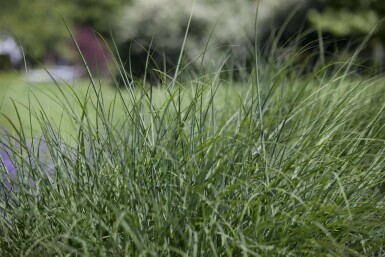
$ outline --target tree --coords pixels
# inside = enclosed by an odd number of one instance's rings
[[[65,48],[65,43],[64,39],[68,36],[64,25],[60,17],[59,13],[65,18],[71,13],[70,8],[63,1],[57,0],[32,0],[28,1],[20,0],[0,0],[0,4],[2,7],[0,10],[0,31],[5,31],[12,34],[18,39],[28,53],[35,58],[42,58],[46,52],[50,50],[60,51]]]
[[[385,16],[385,3],[381,0],[354,0],[350,1],[342,0],[318,0],[318,2],[322,4],[320,10],[311,10],[309,13],[309,20],[314,27],[339,36],[356,35],[361,35],[369,33],[380,21],[380,18]],[[379,26],[375,34],[378,35],[385,36]]]
[[[385,10],[385,2],[382,0],[317,0],[318,6],[318,10],[314,9],[309,11],[308,16],[311,26],[316,29],[330,34],[338,38],[350,38],[351,40],[358,39],[356,45],[352,44],[353,48],[361,43],[363,38],[369,35],[370,39],[362,57],[371,60],[371,63],[382,67],[385,56],[385,50],[384,46],[385,40],[385,28],[384,24]]]
[[[271,21],[280,10],[287,10],[292,6],[305,0],[287,0],[283,2],[279,0],[262,0],[259,5],[259,11],[256,15],[257,4],[254,0],[235,1],[231,0],[214,0],[196,1],[193,9],[193,0],[132,0],[129,4],[122,7],[116,15],[114,31],[124,60],[131,60],[129,68],[140,75],[145,69],[148,52],[153,57],[149,59],[151,68],[159,69],[163,72],[169,68],[174,68],[177,63],[185,35],[191,11],[194,11],[189,26],[189,31],[185,47],[184,55],[186,62],[191,66],[199,67],[202,62],[206,68],[212,66],[216,69],[226,60],[227,64],[245,66],[246,61],[253,58],[251,53],[254,47],[255,30],[254,23],[257,15],[259,25],[257,29],[259,33],[270,28]]]
[[[64,55],[69,55],[69,45],[70,37],[62,18],[64,19],[66,24],[74,31],[74,24],[85,25],[99,32],[108,38],[112,25],[110,21],[121,5],[131,0],[27,0],[0,0],[0,32],[4,31],[10,33],[15,37],[19,39],[28,54],[34,59],[42,60],[47,52],[55,52]]]
[[[110,35],[110,31],[113,26],[112,21],[121,7],[130,3],[130,0],[83,0],[61,0],[72,7],[71,19],[74,23],[79,24],[86,25],[107,37]]]

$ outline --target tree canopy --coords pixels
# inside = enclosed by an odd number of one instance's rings
[[[64,43],[63,39],[67,36],[65,27],[60,18],[60,13],[63,17],[67,17],[71,12],[71,7],[67,5],[64,1],[56,0],[29,0],[31,1],[15,0],[11,1],[7,0],[0,0],[0,4],[2,7],[0,10],[0,32],[3,31],[8,32],[18,39],[31,55],[37,58],[41,57],[48,49],[54,50],[52,49],[58,50],[62,48]]]
[[[74,24],[81,24],[89,26],[99,32],[108,35],[111,26],[110,22],[116,11],[121,5],[129,2],[129,0],[116,0],[112,1],[108,0],[31,0],[27,1],[23,0],[0,0],[0,32],[6,32],[10,33],[19,40],[28,53],[34,58],[41,59],[47,51],[65,52],[68,45],[69,34],[63,22],[62,17],[68,26],[72,29]]]
[[[10,33],[19,40],[29,55],[41,61],[47,52],[55,52],[64,55],[68,55],[69,34],[63,22],[62,18],[73,31],[75,25],[84,25],[95,30],[100,33],[108,40],[111,29],[119,42],[125,44],[134,39],[146,48],[151,44],[155,48],[159,47],[179,56],[179,49],[183,41],[192,1],[162,0],[150,1],[132,0],[13,0],[0,0],[0,33],[5,32]],[[225,1],[215,0],[197,1],[193,19],[190,25],[190,35],[187,46],[196,51],[192,54],[194,58],[200,55],[208,38],[219,46],[210,48],[208,52],[216,56],[218,50],[222,49],[220,45],[238,45],[233,48],[237,56],[248,55],[247,46],[244,41],[254,37],[255,1],[249,0],[241,3],[230,0]],[[281,15],[286,16],[288,12],[288,6],[307,2],[316,7],[310,10],[307,15],[309,23],[315,28],[334,35],[353,37],[367,35],[385,16],[385,2],[380,0],[288,0],[283,2],[279,0],[261,0],[258,19],[265,20],[260,27],[272,31],[269,20],[272,16],[277,15],[277,10],[285,9]],[[373,35],[385,42],[385,26],[378,26]],[[215,32],[210,33],[215,26]],[[238,47],[242,44],[246,47]]]
[[[371,32],[377,25],[377,29],[374,33],[377,36],[385,40],[385,31],[382,26],[378,26],[382,21],[381,21],[385,16],[385,2],[382,0],[318,0],[316,1],[324,7],[319,10],[310,10],[308,15],[310,23],[316,28],[333,34],[338,36],[359,35],[363,35]]]

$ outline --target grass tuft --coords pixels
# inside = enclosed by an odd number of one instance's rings
[[[9,103],[4,96],[2,107],[3,120],[10,124],[1,138],[0,191],[0,256],[335,256],[381,256],[385,254],[385,183],[385,126],[385,85],[382,77],[364,78],[353,75],[352,64],[326,64],[316,71],[300,76],[287,64],[278,67],[274,61],[257,65],[250,74],[244,73],[242,82],[224,81],[221,69],[211,74],[185,78],[178,71],[184,70],[181,56],[174,78],[162,73],[162,86],[156,87],[131,81],[131,77],[121,66],[119,71],[127,87],[114,90],[105,86],[101,80],[81,81],[82,86],[61,84],[28,88],[28,103],[20,96]],[[7,112],[11,106],[13,114]]]

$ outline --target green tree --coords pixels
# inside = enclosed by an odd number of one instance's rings
[[[61,14],[64,18],[68,17],[71,12],[70,8],[64,1],[56,0],[32,0],[28,1],[20,0],[0,0],[0,32],[3,31],[11,33],[18,39],[29,54],[35,58],[40,58],[49,50],[60,51],[64,49],[65,43],[64,39],[68,36],[64,25],[60,17]]]
[[[315,0],[321,6],[318,10],[314,9],[309,10],[308,16],[311,26],[317,30],[330,34],[338,38],[350,39],[352,50],[357,49],[357,46],[362,44],[362,42],[368,42],[364,46],[364,48],[360,55],[360,60],[366,65],[377,67],[383,67],[385,56],[385,28],[384,24],[385,12],[385,2],[382,0]],[[369,41],[364,41],[363,38],[369,36]]]
[[[311,10],[308,15],[310,23],[316,28],[333,34],[338,36],[359,35],[367,34],[381,22],[381,19],[385,17],[385,2],[382,0],[318,0],[316,1],[324,7],[319,11]],[[385,31],[382,26],[378,26],[374,34],[376,36],[380,37],[385,41]]]
[[[128,0],[70,0],[61,0],[68,5],[70,5],[72,10],[71,17],[74,23],[86,25],[107,36],[109,35],[112,26],[113,19],[116,15],[117,11],[124,5],[126,5],[132,1]]]
[[[28,54],[34,58],[38,59],[42,59],[47,52],[52,51],[68,54],[68,48],[69,34],[61,17],[64,19],[68,26],[72,29],[75,24],[86,25],[108,37],[110,29],[112,26],[110,21],[122,4],[129,3],[130,0],[28,0],[0,0],[0,32],[9,32],[19,39]]]

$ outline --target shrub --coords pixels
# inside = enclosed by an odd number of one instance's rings
[[[233,67],[244,66],[246,62],[252,60],[255,35],[255,22],[257,6],[255,1],[248,0],[241,2],[228,0],[224,1],[213,0],[205,1],[196,1],[194,8],[191,1],[165,0],[160,0],[145,1],[135,0],[121,9],[120,14],[116,16],[115,27],[117,40],[120,46],[120,54],[124,61],[132,60],[127,70],[132,70],[135,75],[142,75],[147,62],[149,69],[169,70],[175,67],[178,62],[180,51],[180,47],[184,42],[186,30],[189,24],[189,29],[186,44],[185,63],[190,65],[190,69],[199,68],[203,61],[204,67],[209,68],[215,64],[214,70],[223,63],[216,59],[220,56]],[[299,0],[286,1],[283,5],[281,1],[266,1],[259,2],[257,33],[271,33],[272,22],[279,13],[285,16],[290,12],[289,8],[305,1]],[[192,12],[191,22],[189,23],[189,17]]]

